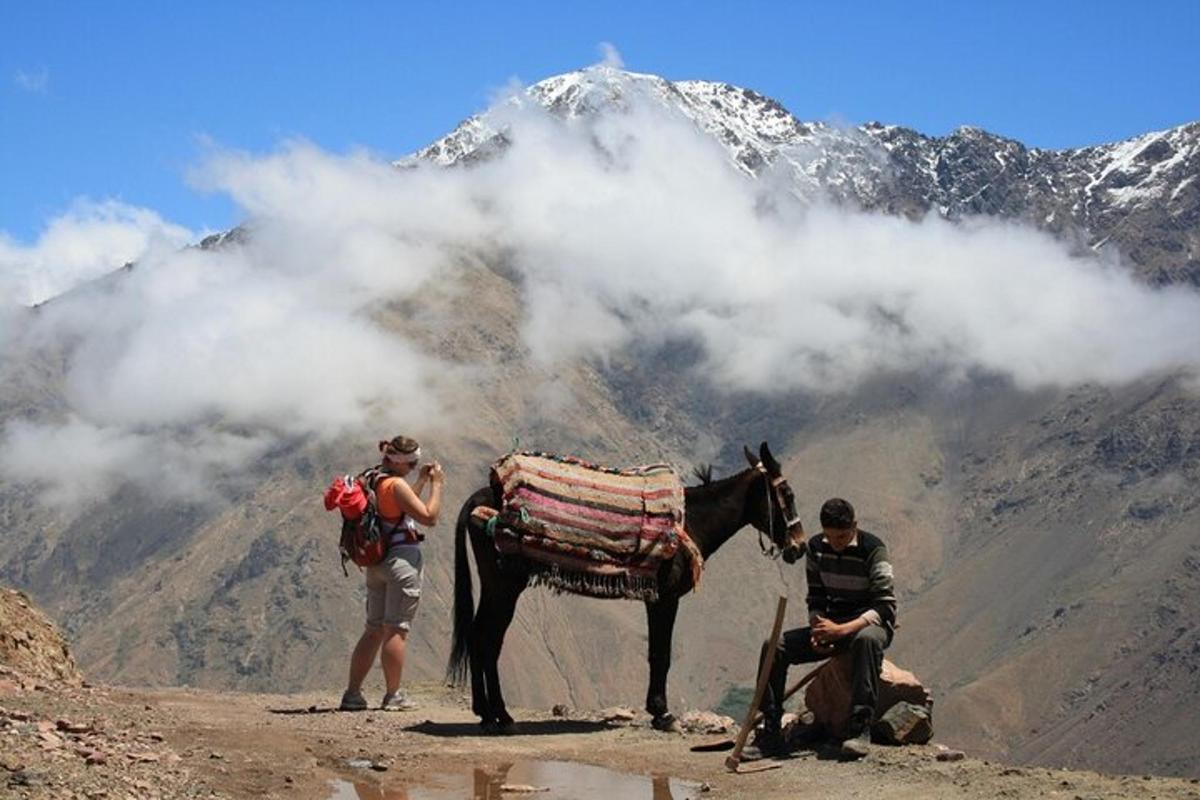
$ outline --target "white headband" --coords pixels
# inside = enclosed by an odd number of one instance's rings
[[[421,452],[420,447],[410,453],[396,452],[389,450],[384,450],[384,457],[388,460],[400,465],[407,464],[415,464],[420,460]]]

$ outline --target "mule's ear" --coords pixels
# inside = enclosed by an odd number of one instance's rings
[[[781,466],[770,451],[768,444],[765,441],[760,444],[760,457],[762,462],[767,468],[770,473],[778,476],[781,472]]]
[[[749,464],[752,468],[756,468],[760,464],[760,459],[756,457],[749,447],[744,445],[744,454]]]

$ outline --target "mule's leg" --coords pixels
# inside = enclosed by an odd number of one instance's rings
[[[505,591],[497,593],[494,599],[493,613],[488,626],[489,640],[486,648],[487,659],[484,665],[484,675],[491,714],[498,732],[504,733],[512,729],[514,721],[506,709],[502,694],[498,670],[498,661],[503,645],[505,634],[513,618],[518,599],[524,586],[523,581],[520,585],[509,585]]]
[[[485,591],[481,596],[470,634],[469,662],[472,696],[472,711],[480,717],[481,723],[485,728],[494,724],[495,720],[491,708],[484,675],[487,658],[487,642],[492,623],[488,602],[490,597]]]
[[[496,567],[494,546],[485,536],[481,528],[469,520],[466,527],[471,548],[474,554],[480,583],[478,604],[475,608],[468,635],[468,663],[470,675],[473,712],[480,717],[481,724],[485,727],[495,724],[484,678],[484,667],[486,663],[486,644],[491,624],[491,596],[498,577]],[[456,565],[459,557],[456,553]]]
[[[652,724],[655,729],[666,731],[676,731],[680,729],[678,723],[668,709],[666,694],[667,676],[670,668],[672,636],[678,607],[678,597],[668,597],[655,602],[646,604],[648,624],[648,657],[650,668],[650,678],[645,709],[652,717]]]

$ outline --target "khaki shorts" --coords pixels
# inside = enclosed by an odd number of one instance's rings
[[[399,545],[391,548],[382,563],[365,568],[366,596],[366,625],[370,627],[389,626],[406,631],[410,629],[420,598],[423,576],[423,560],[419,545]]]

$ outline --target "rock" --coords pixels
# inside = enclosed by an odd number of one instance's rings
[[[370,769],[380,772],[388,771],[389,767],[390,767],[389,763],[381,761],[372,761],[370,765]]]
[[[564,704],[555,704],[551,710],[551,714],[556,717],[566,717],[569,713],[569,707]]]
[[[717,734],[731,732],[735,727],[736,723],[732,718],[709,711],[696,711],[688,712],[681,717],[679,721],[684,732],[690,733]]]
[[[636,716],[636,712],[628,707],[611,707],[598,712],[602,721],[609,723],[628,723],[633,721]]]
[[[8,772],[18,772],[25,769],[25,765],[22,761],[17,760],[15,756],[7,756],[0,759],[0,768]]]
[[[851,665],[848,652],[835,656],[811,682],[805,692],[805,705],[812,712],[815,722],[821,725],[835,738],[844,738],[849,721]],[[889,660],[884,659],[879,684],[879,695],[876,710],[877,719],[898,702],[907,702],[919,706],[932,707],[932,698],[929,692],[912,673],[898,667]]]
[[[549,791],[549,787],[543,787],[519,784],[503,784],[500,788],[501,793],[537,793]]]
[[[11,774],[8,783],[9,787],[13,788],[26,787],[31,788],[41,786],[43,781],[40,775],[27,769],[23,769]]]
[[[960,750],[946,749],[937,753],[936,758],[938,761],[945,762],[950,762],[963,760],[965,757],[965,753]]]
[[[346,761],[347,766],[354,769],[368,769],[372,768],[374,762],[369,759],[359,758],[353,758]]]
[[[91,724],[81,723],[74,723],[66,719],[58,719],[55,724],[58,730],[64,732],[71,734],[84,734],[94,732],[94,728]]]
[[[64,741],[59,737],[51,732],[39,732],[38,737],[41,742],[42,749],[57,749],[62,747]]]

